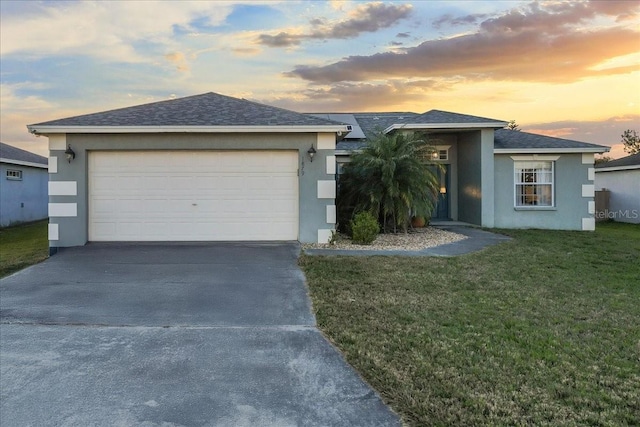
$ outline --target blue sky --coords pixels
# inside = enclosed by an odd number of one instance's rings
[[[640,129],[640,2],[630,1],[412,1],[397,2],[309,1],[229,2],[120,1],[48,2],[1,0],[0,9],[1,141],[45,155],[46,140],[27,134],[26,124],[212,91],[304,112],[377,111],[427,111],[433,108],[507,120],[514,119],[526,130],[613,146],[612,157],[621,157],[620,135],[626,128]]]

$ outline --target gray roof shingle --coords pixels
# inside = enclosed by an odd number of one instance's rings
[[[407,120],[416,116],[416,113],[406,112],[384,112],[382,113],[354,113],[354,115],[366,137],[366,138],[370,139],[390,126],[394,124],[404,123]]]
[[[433,109],[417,116],[412,118],[408,123],[442,124],[467,124],[506,123],[505,121],[464,114],[456,113]]]
[[[0,158],[10,160],[22,162],[26,162],[40,164],[44,166],[48,166],[48,159],[44,157],[22,149],[0,142]]]
[[[35,124],[30,126],[151,126],[323,126],[341,124],[336,122],[246,100],[230,97],[210,92],[204,94],[151,103],[96,113],[54,120]]]
[[[365,136],[353,114],[347,113],[305,113],[306,115],[310,115],[316,117],[350,125],[353,129],[348,133],[347,138],[352,139],[364,139]]]
[[[555,149],[560,148],[562,149],[601,148],[604,152],[607,147],[583,142],[542,135],[507,129],[498,129],[495,131],[494,144],[494,149]]]
[[[618,159],[609,161],[596,164],[595,167],[596,169],[603,168],[618,167],[635,166],[640,165],[640,153],[635,154],[631,155]]]
[[[390,126],[396,124],[469,124],[506,123],[499,120],[448,112],[440,110],[431,110],[422,114],[410,112],[384,112],[362,113],[350,113],[356,119],[366,138],[370,139],[374,137],[376,133],[382,132]],[[351,139],[352,135],[348,134],[346,139]]]

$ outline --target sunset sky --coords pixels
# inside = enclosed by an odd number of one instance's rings
[[[81,2],[1,0],[0,5],[1,112],[1,141],[46,156],[48,140],[28,134],[26,124],[212,91],[304,112],[405,111],[421,112],[438,109],[505,120],[515,119],[523,130],[605,145],[614,145],[609,157],[623,157],[619,135],[626,129],[640,130],[640,1],[401,1],[397,2],[313,1],[224,2],[218,1],[93,1]]]

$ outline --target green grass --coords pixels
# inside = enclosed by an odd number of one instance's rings
[[[308,281],[319,327],[343,352],[351,363],[408,425],[578,425],[607,426],[640,425],[640,226],[605,222],[594,233],[529,230],[502,230],[515,239],[474,254],[452,258],[352,257],[302,257],[300,261]]]
[[[42,261],[48,257],[47,220],[6,228],[0,228],[0,277],[3,277],[16,271],[31,265]]]

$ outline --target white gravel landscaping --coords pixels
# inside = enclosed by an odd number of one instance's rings
[[[350,239],[345,236],[339,235],[335,245],[325,244],[305,244],[302,248],[309,249],[365,250],[377,251],[375,250],[396,250],[415,251],[458,241],[468,238],[467,236],[431,227],[425,227],[411,230],[405,234],[404,232],[396,233],[380,234],[371,245],[360,245],[352,244]]]

